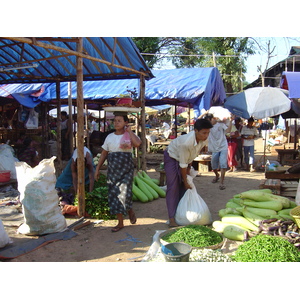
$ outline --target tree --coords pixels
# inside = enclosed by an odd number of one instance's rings
[[[150,53],[154,54],[151,59],[147,55],[143,56],[151,69],[155,66],[163,59],[169,59],[176,68],[193,67],[211,67],[216,66],[219,70],[222,76],[225,88],[228,93],[234,93],[242,90],[242,84],[246,70],[245,60],[247,56],[255,53],[253,46],[254,42],[247,37],[162,37],[160,38],[133,38],[137,45],[141,53]]]

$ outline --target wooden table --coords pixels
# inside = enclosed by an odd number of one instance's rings
[[[278,160],[281,165],[287,164],[285,163],[290,160],[294,160],[295,159],[297,154],[298,154],[298,150],[292,149],[275,149],[278,154]]]

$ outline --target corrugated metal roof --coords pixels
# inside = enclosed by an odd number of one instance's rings
[[[152,78],[153,76],[134,43],[130,38],[124,37],[83,37],[83,53],[77,52],[77,46],[78,38],[67,37],[63,38],[59,37],[43,37],[29,38],[5,37],[0,39],[0,84],[15,83],[42,83],[60,81],[76,81],[76,60],[77,56],[83,57],[83,80],[87,81],[91,80],[139,78],[140,74]]]

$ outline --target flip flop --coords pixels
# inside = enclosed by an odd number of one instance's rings
[[[121,227],[118,226],[114,227],[110,230],[113,232],[117,232],[124,228],[124,226],[122,227]]]
[[[212,181],[212,183],[217,183],[219,180],[219,176],[218,178],[214,178]]]
[[[220,190],[224,190],[226,188],[225,185],[220,185],[219,188]]]
[[[135,224],[137,220],[135,213],[133,213],[131,217],[129,215],[130,222],[131,224]]]

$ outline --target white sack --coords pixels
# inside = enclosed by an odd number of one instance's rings
[[[193,224],[202,225],[207,225],[212,223],[212,219],[211,214],[205,202],[202,198],[197,192],[196,188],[193,182],[193,178],[196,176],[197,172],[192,168],[190,174],[192,175],[187,175],[187,180],[189,184],[192,188],[187,190],[184,195],[181,199],[178,205],[175,216],[175,220],[178,225],[184,226]]]
[[[16,175],[15,162],[19,160],[14,157],[14,151],[12,147],[6,144],[1,144],[0,147],[0,171],[9,170],[11,173],[11,179],[15,179],[17,178]]]
[[[0,220],[0,248],[2,248],[6,246],[7,244],[11,243],[11,241],[6,231],[5,230],[4,226],[1,219]]]
[[[42,160],[36,167],[32,168],[25,162],[16,162],[16,168],[18,184],[18,189],[20,193],[20,200],[22,204],[22,208],[25,222],[19,227],[18,232],[23,234],[32,235],[40,235],[63,231],[67,226],[66,221],[58,205],[59,201],[57,192],[55,188],[56,180],[54,164],[55,157]]]

